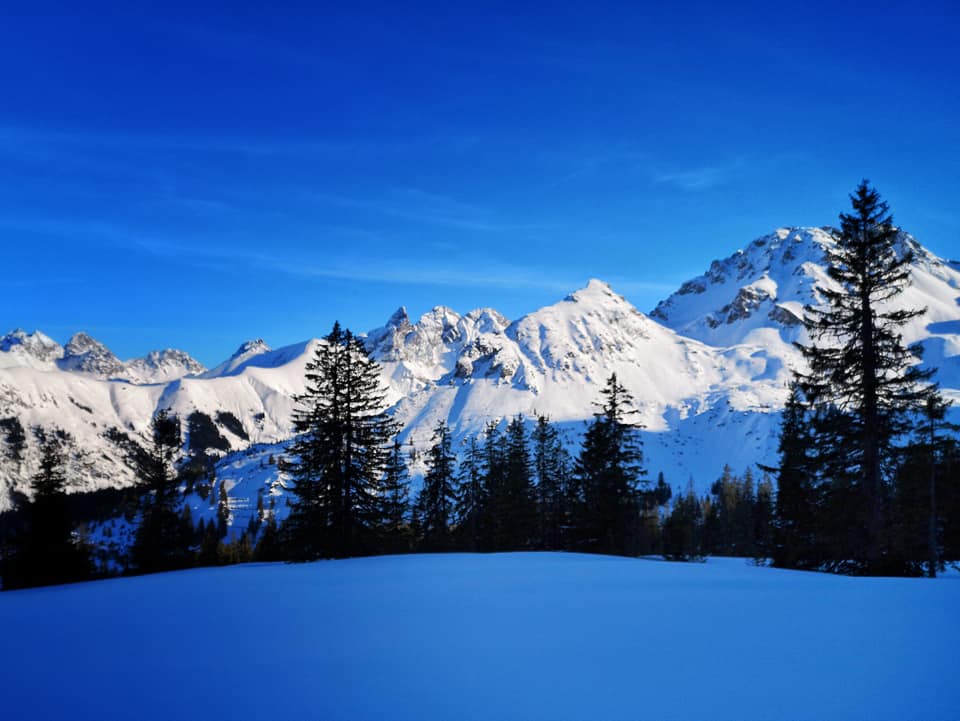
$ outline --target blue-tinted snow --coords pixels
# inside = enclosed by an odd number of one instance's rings
[[[853,578],[769,569],[726,558],[691,564],[567,554],[456,555],[363,558],[298,565],[267,564],[210,569],[0,594],[4,719],[351,719],[488,719],[613,721],[619,719],[956,719],[956,650],[960,645],[960,578],[924,579]]]

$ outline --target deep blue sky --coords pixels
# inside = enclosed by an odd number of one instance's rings
[[[890,203],[897,221],[940,255],[960,257],[960,72],[958,3],[813,4],[767,3],[502,3],[362,6],[358,4],[187,6],[110,10],[79,2],[71,6],[6,5],[0,31],[0,328],[39,328],[61,341],[83,328],[127,358],[157,347],[182,347],[210,366],[230,354],[243,339],[261,336],[274,347],[326,333],[335,318],[359,332],[381,324],[400,303],[415,316],[440,303],[462,311],[489,304],[512,318],[558,299],[595,276],[606,279],[645,312],[688,277],[777,226],[832,224],[859,179],[869,177]]]

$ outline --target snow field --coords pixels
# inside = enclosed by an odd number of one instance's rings
[[[956,650],[960,644],[960,575],[933,580],[842,577],[756,567],[741,559],[710,559],[705,565],[555,553],[394,556],[293,565],[258,564],[172,573],[0,594],[5,719],[350,719],[487,719],[611,721],[633,719],[925,719],[956,719]]]

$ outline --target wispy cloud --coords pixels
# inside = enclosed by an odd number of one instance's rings
[[[137,242],[138,236],[134,231],[111,224],[97,221],[72,219],[68,220],[26,216],[22,217],[0,216],[0,228],[20,233],[53,237],[70,240],[81,239],[87,244],[128,246]]]
[[[474,147],[479,141],[476,137],[432,134],[398,140],[387,139],[333,138],[315,137],[283,138],[268,136],[249,137],[235,136],[176,135],[163,133],[103,132],[63,129],[44,129],[16,126],[0,126],[0,151],[36,154],[43,147],[64,146],[125,151],[133,150],[245,155],[250,156],[302,156],[344,154],[373,154],[419,152],[432,148],[439,151],[462,152]]]
[[[198,247],[152,240],[139,239],[135,242],[139,248],[156,255],[177,259],[205,269],[247,272],[251,270],[274,272],[297,278],[341,280],[382,283],[464,287],[481,287],[519,289],[525,288],[567,292],[579,284],[579,280],[544,273],[544,268],[485,262],[468,266],[440,263],[430,259],[414,259],[387,256],[355,258],[346,256],[326,258],[321,261],[300,253],[283,254],[225,248]]]
[[[604,174],[636,170],[649,160],[649,153],[640,148],[637,143],[630,141],[622,142],[601,142],[582,149],[569,149],[562,151],[548,151],[541,154],[541,159],[549,165],[557,167],[559,174],[547,185],[551,188],[556,188],[567,184],[591,179]]]
[[[309,138],[289,139],[232,137],[226,136],[212,137],[199,135],[191,136],[181,136],[161,133],[97,132],[74,130],[54,130],[7,126],[0,128],[0,148],[7,150],[35,151],[38,146],[70,146],[122,150],[139,150],[226,153],[250,155],[292,155],[338,153],[361,151],[384,150],[385,144],[346,140],[336,140]]]
[[[712,166],[707,166],[698,168],[668,172],[660,172],[655,175],[655,182],[672,186],[685,191],[697,191],[709,189],[725,182],[728,178],[728,171],[723,168]]]
[[[208,240],[193,243],[183,239],[174,241],[113,224],[93,221],[0,218],[0,227],[73,240],[88,246],[96,245],[140,252],[200,269],[224,273],[275,273],[293,278],[322,279],[423,286],[545,290],[559,295],[567,293],[585,284],[586,278],[567,269],[478,259],[444,262],[433,258],[360,252],[353,254],[347,249],[353,247],[362,250],[381,245],[382,238],[366,230],[332,225],[323,231],[327,236],[321,246],[326,249],[322,257],[301,249],[282,252],[245,248],[232,244],[212,244]],[[631,293],[674,290],[673,284],[623,278],[614,275],[606,277],[620,293]],[[349,239],[343,243],[329,242],[334,238]],[[329,253],[330,248],[342,247],[339,253]]]
[[[533,223],[512,223],[499,220],[489,211],[476,205],[463,202],[447,196],[436,194],[413,188],[400,188],[391,191],[380,198],[359,198],[320,192],[310,195],[314,200],[336,206],[367,210],[401,219],[463,230],[494,233],[543,230],[549,226]]]

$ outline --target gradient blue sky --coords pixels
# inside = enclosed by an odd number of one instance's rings
[[[440,303],[462,311],[489,304],[512,318],[554,301],[596,276],[606,280],[644,311],[717,258],[780,226],[832,224],[859,179],[869,177],[890,203],[898,222],[941,256],[960,257],[960,76],[958,3],[787,3],[563,3],[303,4],[156,5],[124,10],[86,4],[7,4],[0,32],[0,328],[39,328],[63,343],[74,330],[86,330],[126,358],[165,346],[181,347],[211,366],[252,336],[277,346],[326,333],[335,318],[359,332],[380,325],[400,303],[415,316]]]

